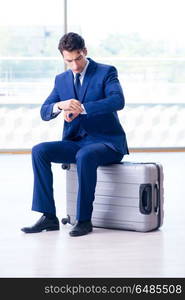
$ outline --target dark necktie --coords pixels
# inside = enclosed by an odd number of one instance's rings
[[[75,89],[76,95],[78,100],[80,100],[80,93],[81,85],[80,78],[81,74],[80,73],[76,73],[75,80]]]
[[[75,83],[74,85],[75,89],[76,99],[79,100],[80,98],[80,93],[81,85],[80,78],[81,74],[80,73],[76,73],[75,78]],[[73,115],[71,112],[69,115],[70,119],[71,117],[72,119]]]
[[[75,89],[77,100],[81,101],[80,100],[80,95],[81,85],[80,78],[81,74],[80,73],[76,73],[75,80]],[[75,136],[76,141],[77,140],[80,140],[81,139],[88,134],[86,132],[83,128],[81,122],[79,128],[76,138]]]

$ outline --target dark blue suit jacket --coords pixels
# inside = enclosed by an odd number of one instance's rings
[[[98,63],[89,58],[88,59],[90,62],[86,71],[81,90],[80,100],[83,104],[87,114],[80,114],[79,116],[69,123],[64,120],[63,135],[63,140],[76,140],[82,127],[92,138],[92,141],[97,142],[101,142],[109,146],[115,150],[124,154],[128,154],[128,148],[125,133],[118,119],[117,111],[123,109],[125,103],[122,89],[117,76],[117,71],[115,67]],[[47,121],[56,117],[57,116],[52,113],[54,104],[59,101],[63,101],[74,98],[75,100],[74,81],[72,70],[68,70],[56,76],[55,81],[55,85],[51,93],[41,107],[41,115],[42,119]]]

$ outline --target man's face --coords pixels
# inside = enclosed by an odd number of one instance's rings
[[[67,65],[73,72],[78,73],[82,72],[85,66],[87,61],[86,57],[87,53],[87,50],[85,49],[81,50],[77,50],[71,51],[70,52],[65,50],[63,52],[63,56],[64,60]]]

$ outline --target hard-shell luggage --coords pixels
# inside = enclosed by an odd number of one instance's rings
[[[97,182],[95,194],[95,199],[93,203],[92,223],[94,227],[99,227],[119,229],[140,231],[143,232],[151,231],[157,229],[162,226],[164,213],[163,210],[164,195],[163,190],[163,168],[161,164],[152,162],[147,163],[135,162],[121,162],[121,163],[98,167],[97,172]],[[62,168],[67,170],[66,175],[67,218],[62,219],[62,223],[64,224],[68,223],[75,224],[76,207],[76,203],[78,184],[76,165],[74,164],[67,165],[63,163]]]

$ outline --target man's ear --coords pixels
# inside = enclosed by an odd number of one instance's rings
[[[87,53],[87,48],[84,48],[83,51],[83,52],[86,57]]]

